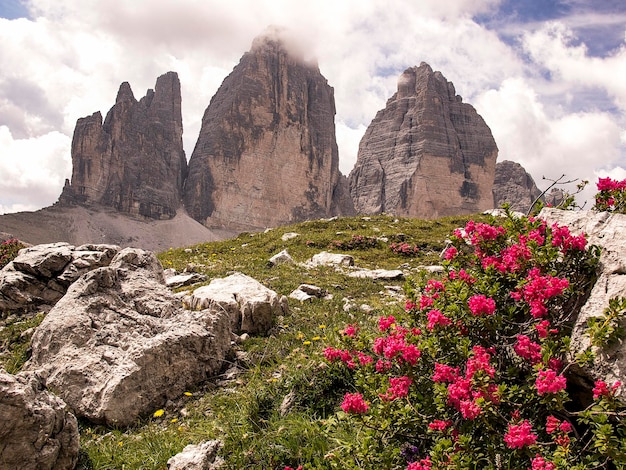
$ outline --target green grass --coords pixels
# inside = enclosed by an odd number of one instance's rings
[[[290,300],[290,314],[277,320],[269,336],[252,338],[238,347],[246,359],[238,364],[246,370],[225,386],[217,386],[218,377],[165,408],[165,414],[159,418],[147,417],[129,429],[113,429],[81,422],[81,456],[78,469],[166,469],[168,459],[182,450],[185,445],[209,439],[220,439],[225,443],[221,453],[226,459],[226,468],[283,469],[286,464],[295,467],[306,462],[305,468],[343,468],[334,458],[333,449],[344,444],[330,438],[328,429],[332,428],[335,438],[343,429],[346,441],[358,445],[358,431],[337,420],[335,413],[345,391],[351,390],[353,380],[343,370],[327,364],[322,355],[324,347],[337,344],[337,338],[347,323],[373,324],[380,315],[392,313],[402,306],[386,292],[385,285],[401,286],[403,281],[385,282],[351,278],[332,268],[324,267],[309,269],[291,265],[268,266],[269,258],[285,248],[299,264],[320,251],[348,253],[354,257],[356,266],[371,269],[414,269],[417,277],[419,266],[437,264],[446,239],[456,227],[463,226],[468,219],[486,220],[485,216],[451,217],[430,221],[382,216],[357,217],[310,221],[259,233],[244,233],[233,239],[170,250],[159,255],[163,266],[182,270],[186,267],[207,275],[209,280],[238,271],[250,276],[280,294],[287,295],[304,282],[326,289],[334,298],[303,303]],[[2,365],[13,364],[10,371],[17,372],[23,363],[28,345],[16,338],[29,326],[25,323],[11,326],[0,331]],[[330,247],[351,241],[354,235],[388,239],[362,249],[341,250]],[[393,253],[388,246],[393,242],[404,242],[421,248],[416,256],[409,257]],[[283,242],[280,237],[286,232],[297,232],[298,237]],[[343,311],[347,298],[358,308]],[[374,309],[370,314],[358,307],[364,304]],[[289,397],[290,407],[280,406]]]

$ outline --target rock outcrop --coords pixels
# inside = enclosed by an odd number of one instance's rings
[[[77,420],[63,401],[44,389],[38,375],[31,373],[21,373],[17,375],[10,375],[0,368],[0,443],[0,467],[5,469],[38,470],[42,469],[57,470],[73,470],[78,460],[79,450],[79,436]]]
[[[56,391],[77,416],[108,425],[126,426],[135,422],[141,416],[160,408],[169,400],[180,397],[186,389],[204,381],[220,370],[231,347],[231,317],[220,308],[192,311],[184,310],[179,299],[166,287],[162,267],[153,253],[128,248],[119,252],[108,266],[90,271],[72,284],[63,298],[51,309],[33,335],[31,344],[32,356],[24,369],[38,372],[45,380],[45,387]]]
[[[148,90],[146,96],[137,101],[128,83],[124,82],[120,86],[115,104],[108,113],[103,123],[100,111],[78,120],[74,133],[71,152],[73,168],[71,182],[67,181],[59,201],[61,205],[81,204],[86,205],[95,203],[114,208],[119,212],[156,219],[171,219],[181,204],[183,182],[186,175],[187,165],[182,143],[182,124],[180,83],[176,72],[168,72],[158,78],[154,90]]]
[[[51,306],[61,299],[71,284],[83,274],[99,267],[107,266],[119,251],[119,247],[112,245],[85,245],[77,247],[64,243],[53,243],[24,248],[20,250],[17,257],[0,271],[0,311],[26,311],[46,305]]]
[[[199,137],[189,163],[189,173],[184,190],[185,207],[191,216],[209,227],[226,227],[244,230],[261,228],[316,218],[352,213],[353,209],[345,178],[339,173],[334,121],[335,107],[333,90],[321,74],[316,64],[305,61],[302,54],[292,47],[282,31],[272,30],[254,40],[251,49],[223,82],[205,112]]]
[[[494,207],[499,208],[507,202],[510,206],[511,210],[520,212],[527,213],[531,205],[541,196],[542,192],[536,185],[531,175],[518,163],[506,160],[496,164],[493,187]]]
[[[538,217],[545,220],[550,224],[556,223],[567,226],[575,234],[586,233],[588,244],[601,246],[601,250],[598,277],[586,302],[582,307],[573,328],[569,357],[572,363],[569,369],[571,378],[582,389],[586,388],[590,396],[594,380],[602,379],[609,383],[621,382],[619,392],[623,397],[626,393],[626,346],[622,340],[605,348],[592,347],[595,357],[592,364],[580,367],[573,358],[590,347],[590,339],[587,333],[587,320],[592,317],[599,317],[609,305],[609,299],[616,297],[626,298],[626,246],[624,242],[624,233],[626,233],[626,215],[589,211],[567,211],[550,208],[543,208]]]
[[[364,214],[389,213],[403,216],[429,218],[483,211],[493,207],[492,187],[498,150],[489,127],[471,105],[462,102],[453,85],[439,72],[434,72],[428,64],[423,63],[418,67],[409,68],[399,78],[397,92],[388,100],[385,108],[379,111],[360,142],[356,165],[349,176],[350,191],[357,211]]]

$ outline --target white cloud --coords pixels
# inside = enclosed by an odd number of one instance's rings
[[[591,87],[603,90],[616,99],[616,103],[621,107],[622,111],[626,111],[626,82],[624,78],[626,74],[626,44],[622,46],[607,57],[589,57],[585,43],[577,44],[577,38],[570,28],[559,22],[550,22],[535,32],[526,34],[523,39],[524,48],[535,62],[553,74],[555,79],[576,88]]]
[[[555,115],[546,110],[539,97],[530,84],[522,79],[510,79],[504,81],[499,89],[486,92],[477,98],[476,105],[477,109],[490,125],[499,148],[499,160],[511,160],[519,162],[534,178],[540,189],[544,189],[551,183],[541,179],[555,180],[564,175],[566,180],[573,179],[592,181],[599,166],[614,166],[620,161],[621,129],[607,112],[581,112]],[[589,191],[580,197],[580,201],[590,197]],[[573,192],[576,185],[570,185],[566,190]]]
[[[113,104],[120,82],[129,81],[137,99],[154,86],[156,77],[170,70],[179,72],[183,101],[184,147],[189,158],[194,147],[204,110],[220,84],[249,48],[253,38],[271,24],[287,26],[302,39],[335,92],[337,133],[341,171],[347,175],[355,162],[359,139],[375,115],[396,90],[398,77],[403,70],[425,61],[445,75],[465,101],[474,104],[494,133],[502,157],[521,162],[536,179],[556,174],[560,165],[573,175],[589,178],[600,168],[609,169],[624,165],[626,90],[626,43],[604,58],[592,57],[569,28],[557,23],[539,26],[523,35],[523,52],[501,41],[496,34],[473,21],[471,16],[496,10],[501,0],[397,0],[393,4],[358,0],[324,0],[295,2],[288,0],[133,0],[85,1],[29,0],[32,20],[0,20],[0,126],[7,126],[0,135],[0,169],[23,183],[11,189],[13,197],[0,199],[0,209],[48,205],[58,197],[64,179],[71,176],[69,145],[76,120],[100,110],[104,115]],[[7,155],[16,154],[18,148],[25,165],[8,170]],[[33,165],[39,165],[35,179],[22,176]],[[535,71],[539,67],[556,79],[544,80]],[[620,108],[620,117],[606,111],[609,106]],[[8,194],[8,186],[0,186],[0,195]]]
[[[70,149],[71,141],[66,135],[54,131],[37,138],[21,139],[14,139],[9,130],[6,126],[0,126],[0,148],[2,152],[0,162],[0,213],[22,210],[35,210],[52,204],[58,199],[65,180],[71,173]]]

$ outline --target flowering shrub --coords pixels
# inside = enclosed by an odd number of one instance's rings
[[[381,317],[375,332],[363,325],[348,325],[341,336],[341,348],[329,347],[323,352],[327,360],[351,370],[358,391],[346,394],[336,424],[352,422],[358,431],[362,446],[339,445],[333,455],[343,468],[376,468],[400,468],[410,470],[435,468],[548,469],[622,468],[626,465],[626,430],[624,406],[615,395],[618,385],[596,382],[592,401],[580,404],[569,397],[565,359],[573,319],[592,283],[599,250],[595,247],[587,248],[584,236],[573,236],[566,227],[551,225],[540,219],[508,219],[502,226],[470,222],[456,233],[444,256],[446,272],[441,278],[407,283],[407,301],[404,311]]]
[[[605,211],[622,213],[626,213],[626,180],[619,181],[608,178],[599,178],[597,185],[598,192],[595,197],[595,204],[594,209],[600,211]]]
[[[367,249],[377,247],[379,243],[378,239],[375,237],[368,237],[361,235],[353,235],[350,240],[346,241],[335,240],[330,243],[329,248],[333,248],[342,250],[346,250]]]
[[[409,256],[413,256],[419,252],[419,248],[417,246],[409,244],[405,242],[396,243],[394,242],[390,244],[389,243],[389,247],[392,252],[399,255]]]
[[[15,239],[9,239],[0,243],[0,269],[6,265],[11,261],[17,256],[19,250],[25,247],[19,240]]]

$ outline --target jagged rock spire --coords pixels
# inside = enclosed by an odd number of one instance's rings
[[[270,29],[267,33],[255,39],[249,52],[245,54],[229,76],[225,79],[204,113],[200,134],[189,163],[189,175],[185,184],[184,199],[187,210],[193,218],[211,227],[224,226],[251,229],[352,212],[346,179],[339,173],[334,123],[335,108],[333,91],[315,64],[305,61],[281,30]]]
[[[147,95],[137,101],[128,82],[121,83],[115,104],[108,113],[103,123],[100,111],[77,121],[72,143],[72,180],[65,187],[59,201],[61,205],[80,204],[84,205],[97,204],[111,207],[121,212],[156,219],[167,219],[173,217],[181,203],[183,182],[186,175],[187,164],[182,144],[182,124],[180,83],[176,72],[168,72],[158,78],[154,90],[148,90]]]

